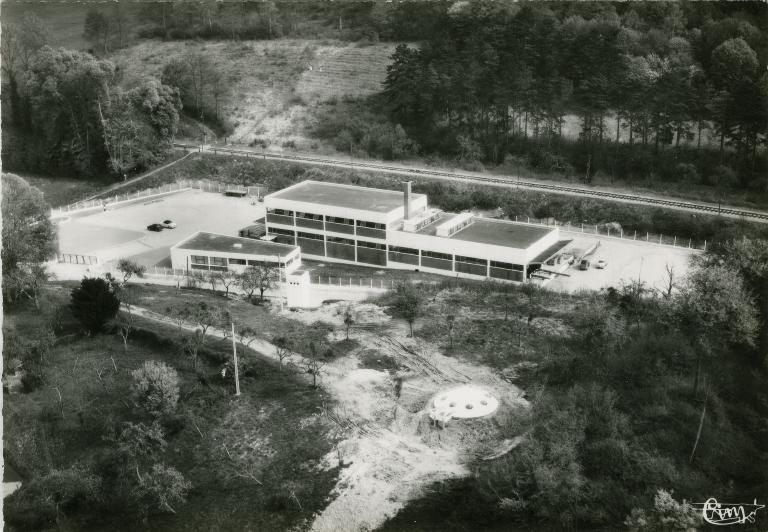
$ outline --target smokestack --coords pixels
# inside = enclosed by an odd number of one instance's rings
[[[407,181],[403,183],[404,199],[404,219],[408,220],[410,216],[410,203],[411,189],[412,181]]]

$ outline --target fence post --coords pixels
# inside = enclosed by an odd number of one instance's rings
[[[689,243],[688,248],[691,248],[691,243],[692,239],[690,237],[689,239]]]
[[[706,250],[707,241],[705,239],[703,249],[705,252]]]
[[[677,246],[676,245],[676,234],[674,237],[673,243],[673,247]]]
[[[527,217],[527,223],[530,223],[530,217]]]
[[[647,241],[649,241],[649,234],[647,231],[646,240]]]
[[[636,240],[636,235],[637,233],[635,229],[634,233],[633,240]]]
[[[659,240],[659,244],[662,244],[662,236],[660,233]]]

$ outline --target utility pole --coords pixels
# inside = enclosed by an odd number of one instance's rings
[[[240,396],[239,375],[238,363],[236,349],[236,343],[235,330],[233,321],[231,321],[231,329],[232,337],[233,353],[234,367],[235,389],[235,396]]]

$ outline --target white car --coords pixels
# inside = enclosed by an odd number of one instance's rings
[[[607,267],[607,263],[605,260],[601,259],[595,263],[595,268],[599,269],[603,269]]]
[[[164,220],[161,225],[165,228],[174,229],[177,227],[177,224],[171,220]]]

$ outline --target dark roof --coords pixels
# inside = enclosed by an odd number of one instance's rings
[[[248,238],[237,237],[201,232],[175,246],[179,249],[234,253],[248,255],[286,255],[298,247],[296,246],[288,245]],[[242,247],[235,247],[234,244],[240,244]]]
[[[523,249],[527,248],[551,232],[552,228],[541,227],[504,221],[480,218],[474,218],[473,223],[452,235],[452,239]]]
[[[330,206],[386,213],[404,205],[404,192],[324,182],[310,181],[304,181],[292,187],[272,194],[272,198],[320,204]],[[412,193],[411,197],[415,199],[424,195]]]

